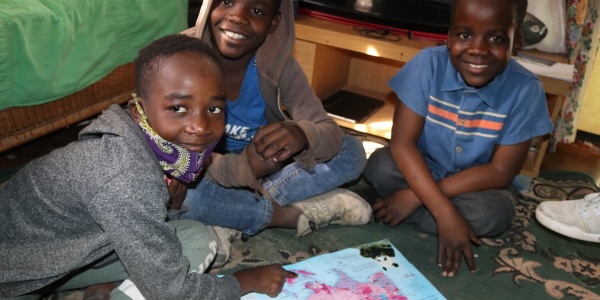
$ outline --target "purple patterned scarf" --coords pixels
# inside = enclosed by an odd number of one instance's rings
[[[201,152],[193,152],[166,140],[159,136],[149,124],[146,116],[142,108],[139,104],[137,96],[132,94],[135,101],[136,107],[142,118],[142,120],[139,124],[143,131],[146,140],[151,148],[158,158],[161,166],[166,173],[180,181],[188,183],[195,181],[202,170],[203,166],[211,155],[217,143],[215,143]]]

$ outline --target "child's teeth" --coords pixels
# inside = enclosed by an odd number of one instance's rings
[[[246,37],[244,36],[243,35],[228,31],[226,31],[225,34],[229,37],[235,39],[243,39]]]
[[[483,68],[487,67],[487,65],[483,65],[469,64],[472,68],[480,69]]]

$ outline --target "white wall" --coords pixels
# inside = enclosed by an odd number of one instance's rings
[[[598,48],[600,37],[600,28],[595,30],[595,41],[593,46],[596,50],[593,61],[591,61],[592,66],[589,66],[588,72],[585,84],[582,105],[580,109],[576,125],[577,129],[600,135],[600,60]]]

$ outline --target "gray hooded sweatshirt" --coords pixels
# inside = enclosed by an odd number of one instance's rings
[[[131,278],[146,299],[239,299],[240,285],[231,274],[221,278],[211,275],[188,272],[189,262],[183,253],[174,228],[166,222],[168,194],[163,172],[155,155],[147,144],[140,128],[120,106],[112,105],[96,120],[80,132],[79,140],[29,163],[0,188],[0,297],[11,297],[36,290],[60,279],[78,269],[87,266],[112,253],[116,252]]]

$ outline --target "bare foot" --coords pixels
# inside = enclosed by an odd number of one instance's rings
[[[403,189],[381,199],[373,205],[373,210],[376,221],[381,221],[391,227],[395,227],[396,226],[412,214],[420,207],[422,206],[422,203],[410,189]]]
[[[111,282],[109,283],[100,284],[88,286],[85,290],[83,298],[83,300],[106,300],[110,299],[110,295],[111,291],[117,287],[114,283]]]

